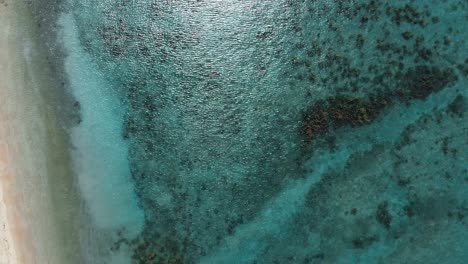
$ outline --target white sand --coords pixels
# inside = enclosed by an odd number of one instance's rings
[[[10,41],[12,33],[12,27],[10,18],[8,15],[8,8],[2,4],[0,7],[0,72],[1,79],[0,84],[0,103],[1,107],[0,116],[0,182],[0,238],[1,242],[0,251],[0,264],[15,263],[24,263],[31,258],[24,255],[25,251],[30,251],[31,246],[26,243],[28,241],[24,236],[25,231],[22,227],[21,219],[15,211],[18,207],[15,194],[13,190],[14,184],[13,154],[10,148],[14,148],[11,141],[11,134],[15,132],[9,121],[13,109],[9,109],[11,105],[11,101],[9,97],[15,84],[13,78],[15,74],[12,68],[15,64],[12,60],[14,59],[11,53],[17,51]]]
[[[43,53],[39,52],[42,48],[34,33],[34,25],[28,21],[28,12],[20,2],[4,1],[0,0],[0,264],[20,263],[29,264],[58,263],[62,264],[75,263],[80,251],[75,247],[78,236],[76,230],[66,229],[70,232],[63,232],[64,228],[70,228],[76,221],[71,194],[71,173],[69,169],[69,159],[64,143],[63,132],[59,127],[53,104],[47,96],[47,87],[51,85],[49,77],[51,73]]]

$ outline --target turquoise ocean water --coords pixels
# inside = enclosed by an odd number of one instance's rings
[[[412,263],[468,263],[468,124],[467,120],[468,72],[468,4],[464,1],[416,1],[210,0],[155,1],[143,0],[64,0],[32,5],[47,24],[44,33],[63,75],[63,88],[73,99],[74,124],[69,127],[76,182],[82,196],[85,214],[80,238],[87,263]]]

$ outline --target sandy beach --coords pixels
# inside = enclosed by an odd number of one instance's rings
[[[68,153],[67,154],[63,129],[60,128],[51,95],[51,71],[44,52],[40,52],[42,47],[35,33],[37,28],[28,18],[29,14],[27,8],[18,2],[0,1],[0,264],[22,263],[26,264],[39,263],[75,263],[79,253],[77,249],[76,217],[72,208],[74,199]]]

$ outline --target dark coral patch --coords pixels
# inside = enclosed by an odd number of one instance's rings
[[[385,202],[380,203],[377,208],[375,217],[377,218],[375,219],[387,229],[389,229],[391,224],[392,218],[388,210],[388,202],[385,201]]]
[[[448,112],[459,117],[462,117],[464,112],[464,97],[461,95],[459,95],[448,105],[447,110]]]
[[[406,74],[404,78],[406,89],[402,91],[403,94],[408,96],[413,99],[424,99],[431,94],[440,90],[457,80],[457,77],[453,71],[446,69],[441,69],[436,67],[422,66],[418,66],[413,69],[409,70]]]
[[[408,40],[412,38],[413,37],[413,33],[409,31],[405,31],[407,32],[402,33],[403,38],[406,40]]]
[[[363,249],[368,247],[372,244],[378,240],[377,236],[370,236],[368,237],[359,237],[352,240],[353,249],[354,248],[359,249]]]
[[[303,124],[300,131],[301,136],[304,140],[309,141],[320,136],[327,134],[331,129],[335,129],[347,126],[356,127],[364,125],[373,122],[386,107],[399,101],[407,102],[411,100],[423,100],[431,94],[439,91],[455,82],[458,77],[451,68],[440,68],[421,65],[410,69],[402,73],[402,77],[395,80],[400,86],[393,91],[389,92],[381,92],[371,96],[367,99],[362,98],[339,96],[330,98],[316,102],[303,116]]]
[[[386,104],[386,100],[377,100],[373,99],[369,100],[353,97],[337,97],[329,99],[328,101],[321,101],[315,104],[311,111],[307,112],[304,118],[304,124],[301,129],[301,134],[306,140],[310,140],[317,136],[326,134],[330,128],[338,128],[348,126],[355,127],[370,123],[375,119]]]

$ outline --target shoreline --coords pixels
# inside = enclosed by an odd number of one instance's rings
[[[64,130],[59,126],[59,118],[56,112],[56,98],[50,98],[53,82],[51,77],[52,73],[43,46],[40,42],[36,32],[38,28],[34,23],[29,11],[23,2],[12,2],[8,1],[8,5],[0,4],[0,89],[0,251],[0,264],[21,263],[29,264],[36,263],[80,263],[81,253],[79,246],[79,219],[77,211],[79,210],[79,198],[74,189],[68,149]]]
[[[3,81],[0,84],[0,98],[2,105],[0,109],[0,137],[1,141],[0,146],[0,189],[1,193],[0,210],[0,224],[2,227],[2,231],[1,235],[2,243],[0,254],[1,263],[9,264],[24,263],[31,260],[32,254],[25,255],[25,252],[31,252],[32,245],[26,242],[31,240],[25,236],[26,231],[26,227],[23,221],[24,217],[20,216],[18,213],[20,205],[18,204],[15,182],[13,154],[10,150],[9,142],[13,128],[11,127],[9,106],[6,101],[14,86],[14,68],[17,63],[16,57],[12,55],[11,51],[16,52],[15,48],[11,44],[14,27],[12,22],[11,11],[11,6],[0,5],[0,33],[2,37],[0,44],[0,56],[2,63],[0,66]]]

